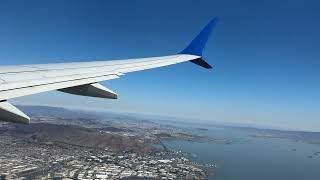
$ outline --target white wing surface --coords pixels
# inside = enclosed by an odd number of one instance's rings
[[[215,17],[200,33],[190,44],[189,46],[180,53],[175,55],[167,56],[134,59],[110,61],[81,62],[75,63],[43,64],[26,65],[6,66],[0,66],[0,120],[21,123],[29,123],[29,117],[7,102],[8,99],[34,94],[53,90],[57,90],[68,93],[86,96],[115,99],[117,98],[117,94],[97,83],[97,82],[119,78],[121,76],[127,73],[166,66],[189,61],[206,68],[211,68],[211,66],[202,59],[202,51],[208,39],[212,29],[215,25],[217,20]]]

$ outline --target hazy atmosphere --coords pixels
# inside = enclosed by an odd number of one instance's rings
[[[313,0],[270,1],[247,0],[164,0],[160,1],[140,0],[2,0],[0,7],[0,179],[51,179],[104,180],[108,179],[137,180],[151,179],[234,180],[320,180],[320,80],[320,2]]]
[[[320,14],[318,1],[248,1],[225,0],[217,1],[149,1],[145,0],[131,1],[97,1],[93,4],[90,0],[24,1],[9,0],[0,2],[0,53],[1,65],[18,64],[52,63],[61,62],[121,59],[175,54],[182,50],[212,17],[219,16],[219,21],[204,51],[204,58],[215,67],[211,70],[200,69],[189,62],[169,67],[127,74],[119,79],[102,83],[119,94],[119,100],[111,100],[82,97],[53,92],[19,98],[12,100],[13,104],[22,104],[45,105],[95,109],[109,111],[149,114],[193,119],[198,122],[240,123],[279,128],[320,131],[320,86],[319,82],[320,54]]]

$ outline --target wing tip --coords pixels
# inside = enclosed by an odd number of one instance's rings
[[[219,20],[218,16],[211,19],[211,20],[201,31],[191,42],[184,50],[179,53],[182,54],[186,54],[199,56],[200,58],[199,58],[192,60],[191,61],[191,62],[200,66],[207,69],[212,69],[212,66],[209,64],[204,60],[201,57],[206,44],[209,38],[212,33],[213,28],[214,28]]]
[[[212,69],[213,67],[204,60],[202,58],[198,58],[198,59],[191,60],[190,62],[191,62],[200,66],[206,69]]]
[[[219,18],[218,17],[214,17],[201,31],[191,42],[184,50],[179,53],[182,54],[188,54],[193,55],[202,56],[203,50],[211,34],[213,29],[216,25],[219,20]]]

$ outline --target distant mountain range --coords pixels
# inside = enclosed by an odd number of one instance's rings
[[[68,119],[69,118],[80,118],[78,117],[85,118],[97,118],[98,116],[93,113],[87,113],[84,111],[71,110],[69,109],[59,107],[41,106],[32,106],[18,105],[16,106],[24,112],[31,116],[44,116],[59,117]]]
[[[151,123],[154,122],[162,122],[158,120],[153,121],[150,117],[144,119],[136,116],[131,116],[127,114],[114,113],[106,112],[92,112],[88,111],[72,110],[64,108],[57,107],[41,106],[19,106],[20,109],[32,116],[45,116],[56,117],[64,119],[68,119],[72,120],[81,119],[88,121],[98,122],[101,120],[107,121],[110,120],[116,121],[121,120],[121,121],[147,122]],[[301,141],[314,144],[320,144],[320,132],[291,131],[270,129],[263,129],[252,127],[243,127],[233,126],[215,125],[220,127],[235,128],[241,129],[249,131],[252,131],[252,137],[263,138],[284,138],[291,139],[295,141]],[[166,122],[172,123],[173,120],[163,120],[163,123],[166,124]],[[189,124],[196,125],[193,122]],[[200,125],[196,127],[202,128]],[[214,124],[209,126],[215,126]]]

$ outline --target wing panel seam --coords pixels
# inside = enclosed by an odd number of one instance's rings
[[[19,87],[21,88],[15,88],[3,90],[0,91],[1,94],[1,92],[5,92],[9,91],[22,89],[26,88],[30,88],[35,87],[48,85],[62,83],[66,82],[70,82],[75,81],[88,79],[93,78],[95,78],[107,76],[115,76],[119,77],[118,75],[114,74],[108,74],[108,75],[92,76],[85,78],[80,78],[71,80],[59,81],[48,83],[41,84],[29,86]]]
[[[3,72],[2,74],[0,71],[0,75],[3,74],[10,74],[21,73],[36,72],[51,71],[68,70],[78,69],[87,68],[94,68],[99,67],[99,68],[103,67],[116,66],[127,65],[139,63],[151,62],[156,61],[160,61],[168,59],[180,57],[178,56],[172,56],[174,57],[159,58],[155,60],[143,60],[139,62],[130,62],[126,63],[112,64],[100,66],[91,66],[85,67],[71,68],[57,69],[59,68],[53,69],[48,69],[36,67],[34,67],[30,65],[24,65],[24,67],[26,67],[38,69],[38,70],[19,71]],[[78,62],[81,63],[88,63],[86,62]],[[56,65],[60,64],[58,63],[59,64],[54,64]],[[108,61],[111,62],[113,61]],[[132,60],[134,60],[133,58]],[[101,62],[103,62],[102,60]],[[107,60],[106,62],[108,62]],[[70,64],[72,64],[71,62]]]
[[[107,72],[115,73],[115,74],[110,74],[102,75],[100,76],[116,75],[116,73],[117,72],[122,69],[127,69],[138,68],[147,67],[153,65],[159,64],[167,62],[167,61],[163,62],[159,62],[149,63],[144,65],[128,67],[120,67],[110,71],[104,72],[100,72],[103,73],[109,73]],[[37,85],[32,85],[30,86],[25,86],[17,88],[12,88],[8,89],[0,90],[0,92],[3,92],[11,90],[19,89],[27,87],[39,86]],[[77,78],[79,79],[83,79],[95,77],[101,77],[99,76],[88,76],[90,77],[82,78]],[[66,80],[65,82],[76,80],[77,79],[73,79],[71,80]],[[63,81],[57,81],[55,82],[51,82],[54,83],[58,83]],[[69,76],[80,75],[78,74],[73,74],[75,75],[71,75]],[[45,85],[46,83],[42,84],[39,85]],[[178,62],[172,62],[174,64]]]

